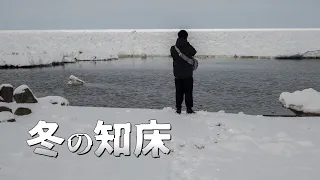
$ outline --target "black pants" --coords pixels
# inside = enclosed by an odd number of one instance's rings
[[[187,108],[192,108],[193,106],[193,77],[189,77],[191,78],[175,78],[176,96],[176,107],[177,109],[181,109],[183,100],[185,95],[185,103]]]

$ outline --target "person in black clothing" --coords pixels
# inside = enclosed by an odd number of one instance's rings
[[[175,46],[172,46],[170,50],[172,58],[173,58],[173,68],[175,78],[176,98],[176,111],[179,115],[181,113],[182,103],[185,95],[185,102],[187,110],[188,115],[189,114],[196,113],[192,110],[193,104],[193,66],[180,57],[179,54],[175,48]],[[197,52],[193,46],[187,41],[188,35],[188,34],[185,30],[181,30],[180,32],[179,30],[178,37],[176,43],[176,47],[185,55],[190,58],[191,58],[196,55]]]

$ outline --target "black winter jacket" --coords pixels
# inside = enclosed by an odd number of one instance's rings
[[[193,76],[193,66],[189,64],[179,56],[178,52],[176,51],[174,46],[172,46],[170,50],[172,58],[173,58],[173,62],[174,76],[177,78],[188,78]],[[196,55],[197,52],[193,46],[185,39],[178,38],[176,42],[176,46],[180,49],[181,52],[190,58]]]

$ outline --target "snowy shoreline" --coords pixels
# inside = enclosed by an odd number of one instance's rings
[[[64,107],[47,104],[27,105],[34,112],[26,116],[17,117],[15,123],[0,123],[0,179],[20,179],[24,177],[35,180],[42,180],[45,176],[47,180],[60,179],[73,179],[84,180],[92,177],[92,173],[98,178],[120,179],[137,179],[146,180],[151,178],[164,180],[169,179],[193,179],[210,180],[219,179],[232,180],[281,179],[300,180],[304,178],[311,180],[317,180],[320,174],[316,167],[319,167],[319,132],[316,127],[320,125],[319,118],[275,118],[219,113],[210,113],[202,111],[195,115],[176,115],[173,109],[167,108],[162,110],[118,108]],[[173,139],[165,144],[172,152],[166,156],[160,150],[160,158],[156,159],[152,158],[151,153],[143,155],[138,158],[134,154],[136,142],[136,124],[147,123],[151,119],[156,119],[158,123],[170,123],[172,128],[169,132]],[[96,141],[94,130],[98,120],[102,120],[105,124],[118,124],[131,123],[131,156],[115,157],[113,153],[109,155],[106,151],[100,158],[94,155],[101,142]],[[45,148],[40,145],[29,147],[26,140],[34,139],[28,133],[41,120],[51,123],[56,123],[60,126],[54,135],[66,140],[62,145],[54,143],[53,150],[59,153],[57,159],[40,155],[33,153],[36,147]],[[67,139],[75,133],[86,133],[93,139],[93,146],[90,152],[82,156],[76,155],[85,148],[87,143],[83,143],[76,153],[69,152]],[[54,168],[55,174],[51,176],[46,176],[51,173]],[[110,142],[113,148],[114,143]]]
[[[0,31],[0,67],[5,68],[34,67],[38,67],[60,65],[66,63],[74,63],[78,61],[96,61],[111,60],[134,57],[139,57],[143,58],[152,57],[170,57],[169,49],[175,42],[178,30],[167,30],[78,30],[18,31]],[[246,58],[269,59],[320,59],[320,53],[316,48],[320,47],[320,29],[205,29],[193,30],[189,30],[190,37],[189,41],[193,44],[198,51],[197,58]]]
[[[35,180],[42,180],[45,176],[47,180],[62,179],[70,179],[85,180],[92,177],[114,179],[124,180],[129,178],[142,180],[157,179],[165,180],[172,179],[192,179],[211,180],[220,179],[231,180],[282,179],[299,180],[303,179],[318,180],[320,173],[317,168],[320,163],[319,148],[320,142],[318,138],[320,134],[317,128],[320,124],[319,117],[272,118],[259,115],[246,115],[241,112],[237,114],[225,113],[224,111],[214,112],[199,111],[195,114],[176,114],[174,109],[169,107],[161,109],[143,109],[69,106],[69,100],[59,96],[36,97],[27,85],[21,85],[14,90],[10,84],[2,84],[0,88],[0,98],[5,102],[0,103],[0,179],[23,179],[22,177]],[[291,93],[285,92],[281,94],[279,100],[288,106],[294,105],[305,110],[319,110],[319,101],[320,93],[312,89]],[[104,148],[109,148],[107,152],[103,152]],[[70,79],[78,79],[72,75]],[[48,176],[54,170],[55,174]],[[127,156],[120,156],[123,152]],[[315,100],[310,103],[310,98]],[[76,137],[77,142],[71,137]],[[167,134],[162,136],[156,134]]]

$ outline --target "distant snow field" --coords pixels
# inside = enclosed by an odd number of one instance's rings
[[[242,113],[236,114],[228,114],[223,111],[212,113],[201,111],[194,115],[176,114],[172,108],[166,108],[162,110],[78,107],[59,106],[39,102],[39,104],[25,105],[32,109],[32,114],[16,118],[16,123],[0,122],[0,179],[17,180],[26,179],[38,180],[75,179],[79,180],[96,179],[111,179],[124,180],[131,179],[148,180],[152,179],[163,180],[236,180],[268,180],[272,179],[291,180],[299,180],[303,179],[316,180],[320,177],[320,156],[319,151],[320,143],[319,139],[320,133],[318,129],[320,122],[320,118],[273,118],[258,116],[250,116]],[[136,124],[149,123],[149,119],[156,119],[158,123],[171,123],[171,131],[160,131],[160,133],[171,133],[171,141],[163,141],[171,151],[167,156],[160,151],[160,158],[152,158],[151,152],[145,156],[136,157],[134,153],[136,145]],[[99,119],[106,125],[131,123],[131,156],[116,157],[106,151],[101,157],[97,157],[95,153],[101,142],[95,139],[95,129]],[[50,123],[57,123],[59,127],[54,135],[66,141],[61,145],[54,143],[53,150],[58,152],[58,157],[54,158],[33,153],[36,147],[44,148],[40,145],[29,147],[26,140],[33,139],[29,133],[37,124],[41,120]],[[77,133],[85,133],[92,138],[93,144],[91,151],[84,155],[76,155],[85,149],[87,140],[83,139],[80,149],[73,154],[68,148],[68,138]],[[11,106],[18,106],[16,103]]]
[[[107,60],[135,56],[143,57],[148,56],[170,56],[169,52],[170,46],[174,44],[176,39],[178,30],[77,30],[73,31],[0,31],[0,66],[35,66],[79,61],[84,60]],[[219,30],[211,29],[206,30],[188,30],[190,35],[190,42],[196,47],[199,56],[216,56],[239,57],[243,56],[264,57],[287,56],[306,53],[307,52],[306,56],[320,56],[318,47],[320,47],[320,29],[223,29]]]

